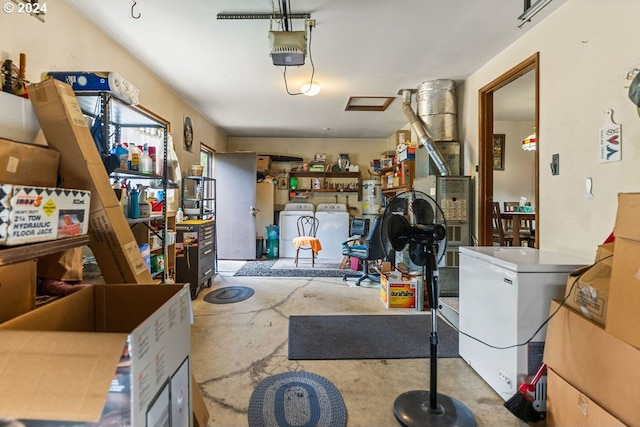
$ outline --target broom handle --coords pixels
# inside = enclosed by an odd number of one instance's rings
[[[539,380],[546,371],[547,366],[544,362],[537,372],[530,384],[533,386],[535,386]]]

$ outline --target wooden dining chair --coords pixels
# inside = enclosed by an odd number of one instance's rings
[[[319,224],[319,220],[313,216],[300,216],[297,221],[298,236],[292,239],[294,245],[296,250],[295,265],[298,266],[299,252],[301,250],[311,250],[312,264],[313,268],[315,265],[315,257],[322,248],[320,241],[316,236]]]
[[[496,243],[500,246],[512,246],[513,242],[513,237],[511,233],[505,230],[504,224],[501,213],[500,204],[499,202],[492,202],[492,215],[493,237],[493,243]]]

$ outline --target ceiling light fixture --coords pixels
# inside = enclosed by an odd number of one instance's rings
[[[534,127],[534,129],[533,133],[526,137],[522,142],[522,149],[525,151],[535,151],[537,147],[537,136],[536,132]]]
[[[306,83],[301,86],[301,92],[305,95],[310,96],[314,96],[318,94],[320,92],[321,88],[319,82],[315,81],[314,82]]]
[[[533,17],[553,0],[539,0],[532,5],[531,4],[531,0],[524,0],[524,12],[517,19],[521,21],[518,25],[518,27],[522,27],[526,23],[530,21]]]

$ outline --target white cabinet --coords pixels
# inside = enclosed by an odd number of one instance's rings
[[[266,239],[267,228],[265,227],[275,223],[274,215],[275,197],[275,191],[274,184],[270,181],[265,180],[256,184],[256,203],[257,211],[255,219],[256,223],[256,234],[262,236]]]
[[[534,336],[529,344],[505,349],[494,349],[463,334],[459,334],[459,355],[506,401],[517,392],[517,387],[537,371],[542,363],[546,326],[535,333],[548,317],[551,299],[563,299],[568,273],[591,262],[576,257],[524,247],[460,247],[459,330],[492,346],[505,347],[523,343]]]

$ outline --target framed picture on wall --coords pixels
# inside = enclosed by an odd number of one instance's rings
[[[185,151],[192,152],[193,148],[193,123],[190,117],[185,115],[183,123],[183,131],[184,147]]]
[[[277,189],[282,190],[287,190],[288,188],[288,181],[286,177],[278,177],[277,180]]]
[[[493,169],[504,171],[505,149],[505,134],[493,134]]]

